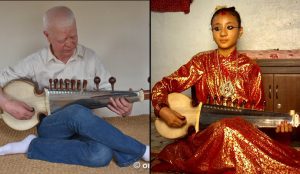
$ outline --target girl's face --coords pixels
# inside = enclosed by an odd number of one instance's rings
[[[223,13],[221,13],[215,16],[212,22],[212,31],[214,40],[218,46],[219,50],[229,51],[233,51],[236,47],[237,42],[243,31],[242,27],[239,27],[238,24],[236,17],[227,12]]]

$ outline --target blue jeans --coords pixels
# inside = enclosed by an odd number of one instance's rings
[[[57,111],[43,119],[38,128],[38,138],[33,139],[30,145],[26,156],[31,159],[36,159],[60,163],[73,164],[96,167],[108,165],[113,158],[114,158],[118,166],[122,167],[124,166],[128,166],[141,158],[145,152],[146,146],[134,139],[124,134],[116,128],[99,117],[94,114],[91,110],[80,105],[74,104]]]

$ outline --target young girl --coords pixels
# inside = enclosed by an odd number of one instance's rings
[[[167,95],[173,92],[181,92],[193,86],[196,88],[196,96],[198,101],[206,103],[207,102],[221,104],[225,100],[230,100],[247,108],[263,109],[264,94],[263,93],[260,69],[258,65],[246,56],[241,54],[236,50],[237,42],[243,32],[240,16],[233,6],[230,8],[223,8],[216,11],[211,20],[211,24],[213,37],[218,47],[216,50],[200,53],[194,56],[189,62],[182,66],[176,71],[155,84],[152,90],[152,103],[154,107],[155,114],[168,125],[171,127],[182,127],[186,122],[185,117],[174,111],[169,108],[167,102]],[[205,130],[182,139],[165,147],[157,157],[160,163],[152,167],[152,171],[173,171],[191,173],[269,173],[273,171],[287,173],[300,173],[300,153],[289,147],[276,142],[257,129],[251,124],[240,118],[233,118],[231,119],[223,119],[211,125]],[[291,125],[284,122],[276,128],[276,132],[287,132],[292,130]]]

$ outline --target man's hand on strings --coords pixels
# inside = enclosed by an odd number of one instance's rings
[[[4,108],[2,108],[3,110],[11,115],[17,119],[22,120],[24,120],[31,119],[35,112],[34,109],[23,102],[15,100],[9,100],[4,104]]]
[[[133,104],[131,103],[123,97],[119,97],[115,98],[110,98],[110,102],[107,107],[112,111],[119,115],[124,117],[130,115],[132,111]]]

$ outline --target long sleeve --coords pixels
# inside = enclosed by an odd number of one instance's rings
[[[162,106],[166,106],[167,104],[167,97],[169,93],[176,92],[181,92],[187,89],[193,85],[201,78],[204,73],[204,67],[200,60],[201,60],[201,55],[200,57],[196,56],[194,56],[189,62],[182,66],[180,68],[170,75],[165,77],[160,81],[156,83],[152,89],[152,102],[154,109],[155,114],[158,115],[159,111],[160,110]]]
[[[259,110],[263,109],[264,101],[265,100],[264,95],[262,80],[262,76],[261,73],[260,68],[257,64],[253,64],[252,68],[249,73],[249,84],[250,88],[249,93],[249,97],[247,98],[251,99],[251,103],[252,103],[254,108]]]

